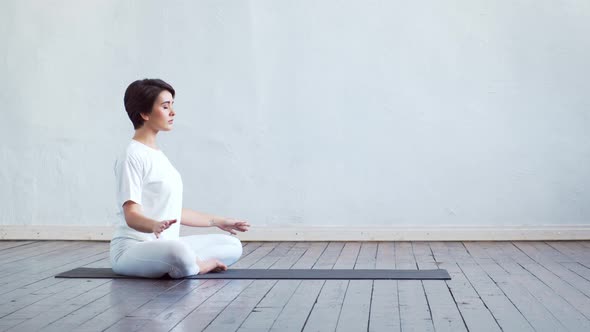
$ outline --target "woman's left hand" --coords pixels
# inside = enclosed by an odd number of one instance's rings
[[[215,220],[215,226],[216,226],[222,230],[230,233],[233,235],[238,234],[234,231],[244,232],[248,231],[249,226],[251,225],[247,222],[242,220],[227,218],[229,219],[221,219]]]

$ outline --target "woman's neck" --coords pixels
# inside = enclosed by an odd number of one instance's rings
[[[157,150],[159,150],[156,143],[156,133],[147,129],[143,127],[142,127],[138,129],[137,129],[134,134],[133,139],[142,143]]]

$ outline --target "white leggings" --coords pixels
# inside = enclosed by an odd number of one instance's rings
[[[181,237],[177,240],[165,240],[141,241],[129,238],[113,238],[110,245],[110,258],[113,271],[118,274],[150,278],[158,278],[168,274],[173,278],[181,278],[186,276],[198,274],[199,270],[196,260],[218,259],[228,266],[236,262],[242,254],[242,245],[239,239],[228,235],[218,234],[210,234],[206,235],[196,235]]]

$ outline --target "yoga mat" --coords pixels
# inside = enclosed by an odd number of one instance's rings
[[[260,279],[277,280],[288,279],[301,280],[305,279],[320,280],[451,280],[450,276],[445,269],[423,270],[363,269],[354,270],[348,269],[237,269],[228,269],[227,271],[188,276],[184,279]],[[134,277],[115,274],[111,268],[78,268],[56,275],[55,278],[83,278],[87,279],[98,278],[121,279],[145,279],[140,277]],[[171,279],[168,275],[162,279]]]

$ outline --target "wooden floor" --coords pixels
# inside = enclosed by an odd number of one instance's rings
[[[590,331],[590,241],[550,242],[318,242],[245,243],[243,258],[232,267],[238,268],[361,269],[379,268],[418,269],[445,268],[453,279],[449,281],[277,280],[99,280],[54,279],[55,274],[78,267],[109,267],[107,242],[36,241],[0,241],[0,330],[21,331],[169,331],[401,331]]]

